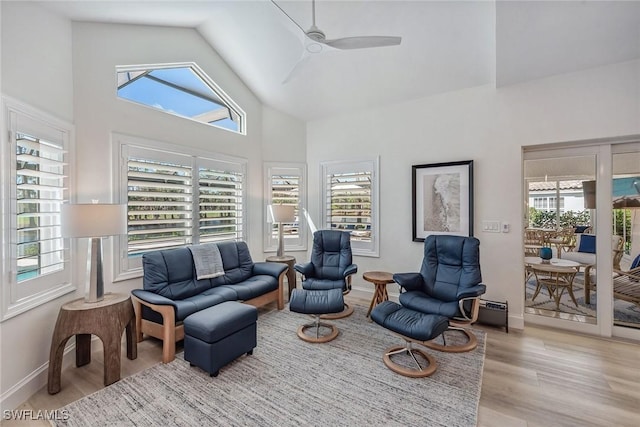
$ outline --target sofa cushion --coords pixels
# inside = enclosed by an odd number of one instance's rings
[[[246,242],[227,241],[218,243],[218,248],[222,257],[225,275],[211,279],[212,286],[217,286],[233,284],[241,282],[251,277],[253,270],[253,262]]]
[[[143,283],[144,289],[174,300],[181,300],[198,294],[211,287],[211,283],[210,279],[196,280],[195,268],[191,252],[187,247],[149,252],[143,255],[143,266],[144,270]]]
[[[278,289],[279,285],[278,279],[271,276],[263,275],[257,275],[248,278],[240,283],[219,286],[223,289],[229,289],[234,291],[237,295],[237,300],[245,301],[262,295],[269,292]]]
[[[581,264],[588,265],[594,265],[596,262],[596,255],[592,253],[580,252],[574,251],[570,251],[562,254],[562,259],[564,259],[577,262]]]
[[[580,238],[578,252],[590,253],[595,254],[596,252],[596,236],[594,235],[583,234]]]
[[[233,289],[226,287],[216,287],[208,289],[197,295],[195,295],[184,300],[191,302],[197,307],[197,310],[202,310],[221,303],[229,301],[236,301],[238,297],[237,293]]]

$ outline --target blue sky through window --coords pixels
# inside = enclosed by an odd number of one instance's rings
[[[152,107],[170,113],[190,118],[219,127],[239,132],[238,115],[231,111],[214,91],[189,67],[156,69],[140,75],[140,72],[118,72],[119,86],[117,94],[121,98]]]

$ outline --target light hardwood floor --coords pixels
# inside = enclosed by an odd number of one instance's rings
[[[571,426],[640,426],[640,344],[602,339],[528,325],[524,331],[511,330],[508,334],[501,329],[477,326],[487,332],[487,344],[479,412],[479,426]],[[34,395],[18,409],[47,410],[55,409],[102,388],[102,355],[98,345],[91,364],[80,368],[71,367],[62,372],[62,392],[52,396],[48,395],[46,386]],[[161,342],[146,338],[138,347],[138,358],[133,361],[126,359],[123,346],[122,373],[124,377],[147,368],[161,361]],[[49,425],[48,423],[4,421],[3,426]],[[368,306],[369,301],[347,297],[352,302]]]

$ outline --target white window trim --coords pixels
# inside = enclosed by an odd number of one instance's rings
[[[2,290],[0,294],[1,321],[9,319],[68,293],[74,292],[76,288],[72,281],[73,265],[70,259],[66,259],[65,268],[60,273],[56,273],[55,277],[63,279],[50,284],[51,276],[43,276],[41,281],[34,286],[34,291],[27,296],[19,297],[17,288],[18,284],[15,275],[15,256],[12,252],[11,244],[16,232],[13,228],[12,209],[13,185],[16,179],[12,176],[13,168],[11,163],[14,156],[9,147],[16,130],[11,118],[22,116],[60,132],[65,135],[65,148],[67,152],[66,160],[69,166],[68,187],[67,194],[74,195],[75,182],[73,170],[75,149],[75,130],[73,125],[67,122],[12,98],[3,95],[2,100],[2,141],[4,148],[0,154],[0,170],[2,178],[1,193],[1,207],[3,238],[1,247],[2,255]],[[75,245],[65,239],[65,254],[75,253]]]
[[[178,156],[186,156],[208,160],[233,163],[241,166],[244,179],[243,183],[242,210],[244,225],[242,232],[242,239],[247,241],[248,217],[247,199],[249,178],[247,168],[247,159],[187,147],[169,143],[132,136],[114,132],[111,136],[113,163],[117,169],[113,176],[114,200],[126,205],[128,201],[127,188],[127,172],[128,168],[126,150],[128,146],[146,150],[152,150]],[[142,277],[143,273],[142,266],[127,268],[123,260],[127,255],[127,236],[114,236],[113,253],[113,272],[114,282],[122,281]],[[194,160],[194,166],[198,162]]]
[[[328,192],[326,176],[329,174],[353,172],[355,170],[370,170],[372,174],[371,193],[371,211],[372,241],[367,243],[352,241],[351,243],[353,255],[371,257],[379,257],[380,228],[379,223],[379,155],[373,158],[345,161],[328,161],[320,163],[320,172],[321,192],[320,197],[321,223],[323,228],[326,228],[328,221],[328,214],[326,210],[326,197]]]
[[[282,162],[264,162],[264,199],[263,222],[264,226],[263,239],[263,248],[264,252],[276,252],[278,244],[277,240],[273,239],[267,217],[267,206],[272,204],[272,177],[275,175],[285,174],[300,175],[299,194],[299,213],[298,223],[299,237],[293,245],[285,239],[285,251],[307,251],[308,229],[306,219],[303,213],[307,208],[307,170],[306,163]]]

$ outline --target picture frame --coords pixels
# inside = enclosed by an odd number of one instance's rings
[[[473,160],[461,161],[416,165],[412,165],[412,208],[413,242],[423,242],[427,236],[434,234],[448,234],[464,236],[473,236]]]

